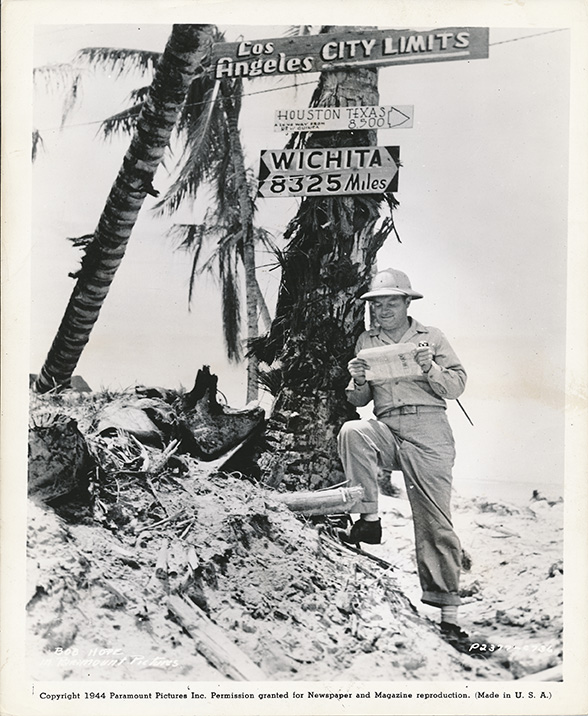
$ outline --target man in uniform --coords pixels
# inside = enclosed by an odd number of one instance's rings
[[[380,468],[402,471],[413,516],[417,562],[423,602],[441,608],[441,629],[446,636],[461,639],[468,636],[458,626],[459,584],[462,550],[451,521],[450,502],[455,451],[453,435],[446,414],[446,400],[459,398],[465,388],[466,372],[445,336],[439,329],[423,325],[407,314],[411,301],[424,297],[413,289],[408,277],[402,271],[387,269],[374,276],[370,290],[360,298],[370,302],[375,326],[359,336],[355,357],[347,365],[352,378],[347,390],[348,401],[357,407],[367,405],[372,399],[375,419],[347,421],[339,433],[339,454],[350,485],[364,487],[364,500],[357,505],[360,516],[343,539],[350,543],[379,544],[382,533],[378,509],[378,476]],[[413,357],[419,367],[408,377],[367,380],[366,373],[370,367],[367,360],[356,355],[363,349],[406,344],[414,344]]]

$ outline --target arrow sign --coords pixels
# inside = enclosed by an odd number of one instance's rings
[[[411,128],[413,124],[413,106],[406,105],[381,106],[316,107],[312,108],[290,109],[280,109],[275,111],[274,131],[296,132],[307,131],[326,131],[384,129],[399,128]]]
[[[262,150],[260,158],[258,197],[272,197],[314,196],[383,193],[397,190],[398,178],[399,146],[385,146],[383,147],[343,147],[290,150]]]

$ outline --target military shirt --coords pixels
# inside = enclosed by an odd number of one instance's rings
[[[378,418],[388,410],[408,405],[413,406],[433,406],[446,407],[446,399],[456,399],[464,392],[467,376],[465,369],[443,333],[437,328],[424,326],[409,316],[409,328],[397,343],[417,343],[427,341],[433,353],[433,362],[429,371],[420,376],[381,381],[368,381],[360,387],[351,379],[346,391],[348,401],[357,407],[366,406],[372,399],[374,402],[374,413]],[[378,326],[362,333],[356,343],[355,355],[362,349],[379,347],[396,343]]]

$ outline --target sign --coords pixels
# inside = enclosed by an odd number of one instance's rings
[[[289,150],[283,149],[261,151],[260,162],[258,196],[269,197],[317,196],[380,193],[396,191],[398,183],[399,146],[374,147],[342,147]]]
[[[413,127],[413,106],[400,105],[396,106],[358,106],[336,107],[320,107],[304,109],[285,109],[275,110],[274,131],[296,132],[311,131],[367,130],[372,129],[409,128]]]
[[[467,60],[488,58],[489,28],[467,27],[451,27],[424,31],[402,30],[386,30],[358,31],[289,37],[228,43],[214,43],[212,51],[212,65],[216,79],[306,73],[360,67],[372,67],[453,60]]]

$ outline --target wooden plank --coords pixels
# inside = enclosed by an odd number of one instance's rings
[[[195,642],[196,649],[216,668],[225,676],[238,681],[263,681],[268,679],[261,669],[228,637],[223,629],[210,620],[200,608],[188,600],[177,595],[171,595],[168,599],[168,607]]]
[[[211,62],[217,79],[242,76],[249,77],[316,72],[368,66],[372,67],[453,60],[485,59],[489,56],[489,28],[475,27],[450,27],[423,31],[411,30],[376,30],[343,32],[324,34],[275,38],[229,43],[216,43],[213,47]]]

